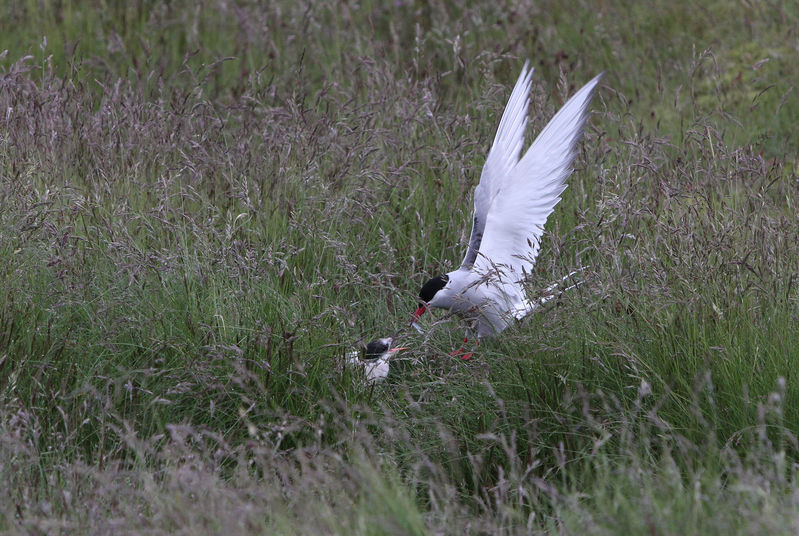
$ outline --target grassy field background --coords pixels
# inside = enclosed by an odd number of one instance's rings
[[[794,534],[799,532],[799,387],[799,303],[799,191],[796,119],[799,115],[799,7],[789,2],[572,2],[567,10],[560,2],[287,2],[11,0],[0,9],[0,379],[0,530],[6,533],[357,534]],[[464,334],[460,325],[439,315],[425,320],[426,335],[400,332],[404,351],[384,384],[372,386],[343,365],[347,349],[406,327],[420,284],[459,263],[468,235],[472,191],[514,80],[528,57],[535,67],[530,140],[576,88],[606,70],[570,184],[550,221],[530,291],[583,267],[585,284],[497,340],[486,340],[468,363],[447,355]]]

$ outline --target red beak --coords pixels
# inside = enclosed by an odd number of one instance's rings
[[[418,326],[417,320],[425,313],[427,309],[427,305],[422,305],[416,309],[416,310],[413,314],[413,318],[410,324],[410,326],[416,329],[419,333],[423,333],[423,330]]]

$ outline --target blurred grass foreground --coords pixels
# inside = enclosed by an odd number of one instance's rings
[[[10,0],[0,7],[0,487],[0,532],[12,534],[783,534],[799,533],[799,386],[797,160],[799,5],[789,2],[574,2],[332,2]],[[587,282],[499,339],[485,341],[471,362],[447,355],[463,333],[457,321],[426,319],[426,335],[406,334],[386,383],[371,386],[343,363],[346,350],[406,326],[421,282],[458,264],[468,237],[473,189],[513,82],[528,57],[535,67],[529,141],[577,87],[606,70],[567,191],[549,222],[536,272],[529,280],[532,293],[578,268]]]

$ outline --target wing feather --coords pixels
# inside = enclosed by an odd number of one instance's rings
[[[566,187],[565,181],[569,177],[587,116],[587,111],[595,88],[601,78],[601,74],[584,86],[567,102],[542,131],[521,159],[507,174],[494,196],[485,220],[479,251],[479,256],[474,262],[474,269],[480,273],[499,272],[500,279],[509,282],[505,276],[516,282],[532,270],[539,250],[545,224]]]
[[[480,249],[490,207],[501,189],[504,182],[518,162],[527,123],[527,114],[533,69],[529,67],[529,62],[525,62],[502,116],[492,145],[483,168],[480,181],[474,192],[474,204],[473,221],[469,244],[461,266],[470,269],[474,263]]]

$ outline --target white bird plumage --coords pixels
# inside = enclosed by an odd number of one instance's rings
[[[398,352],[407,349],[404,347],[392,347],[393,343],[393,339],[390,337],[387,338],[377,339],[368,343],[363,351],[353,350],[346,354],[346,363],[350,366],[361,368],[368,383],[375,383],[382,382],[387,376],[389,372],[391,358]]]
[[[534,266],[546,222],[566,187],[565,181],[570,175],[594,90],[603,75],[597,76],[575,93],[544,128],[526,152],[520,157],[526,127],[533,70],[526,62],[504,111],[495,137],[474,193],[474,210],[471,236],[462,264],[456,271],[429,280],[419,293],[422,304],[414,314],[415,320],[429,307],[445,308],[475,322],[478,337],[495,335],[502,331],[516,318],[522,318],[535,307],[526,297],[523,282]]]

